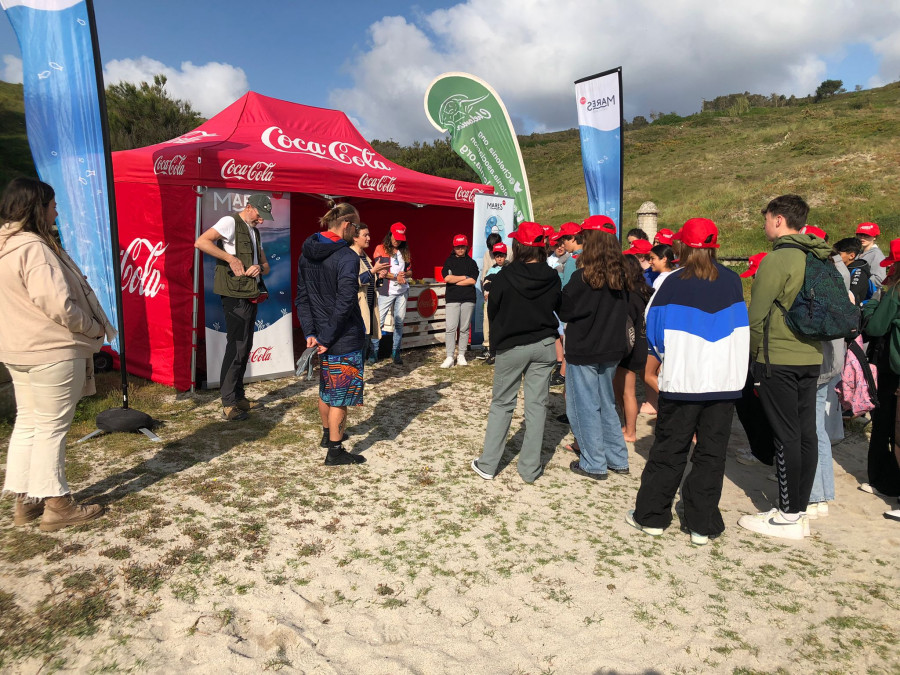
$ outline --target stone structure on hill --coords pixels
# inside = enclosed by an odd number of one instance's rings
[[[644,231],[652,242],[658,230],[658,210],[655,204],[651,201],[645,201],[639,208],[637,212],[638,220],[638,227]]]

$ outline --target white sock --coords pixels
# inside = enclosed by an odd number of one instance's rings
[[[790,522],[796,522],[800,519],[801,515],[800,513],[790,514],[786,513],[782,511],[779,511],[782,517],[786,520]]]

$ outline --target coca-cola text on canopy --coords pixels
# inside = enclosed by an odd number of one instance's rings
[[[371,176],[367,173],[363,173],[358,180],[358,188],[362,190],[374,191],[384,193],[393,193],[396,188],[396,177],[390,176]]]
[[[235,160],[230,158],[223,163],[220,172],[221,177],[226,180],[230,179],[235,180],[245,180],[259,182],[271,182],[274,176],[274,170],[276,163],[271,163],[259,161],[252,163],[240,164]]]
[[[346,165],[352,164],[357,166],[388,171],[393,170],[369,148],[361,148],[345,141],[325,141],[321,142],[308,140],[297,137],[293,138],[289,136],[278,126],[271,126],[263,131],[261,135],[261,142],[267,147],[275,151],[296,154],[303,154],[328,160],[333,160]]]
[[[154,162],[154,173],[157,175],[180,176],[184,175],[186,155],[182,154],[178,154],[168,158],[159,155]]]
[[[470,202],[474,202],[474,196],[483,192],[482,190],[475,188],[468,190],[464,189],[461,185],[456,189],[455,198],[458,201]]]
[[[161,241],[154,244],[147,239],[135,238],[121,254],[121,290],[141,296],[152,298],[156,296],[163,287],[160,271],[155,266],[160,257],[164,254],[168,246]]]

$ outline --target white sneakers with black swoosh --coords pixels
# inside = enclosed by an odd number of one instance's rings
[[[777,508],[766,512],[741,516],[738,521],[738,525],[751,531],[774,537],[795,540],[802,540],[806,535],[804,526],[805,516],[800,516],[797,520],[793,521],[786,519]]]

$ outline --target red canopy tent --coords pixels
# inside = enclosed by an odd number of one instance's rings
[[[414,277],[425,277],[449,255],[453,234],[471,232],[474,194],[494,191],[491,186],[455,181],[422,174],[394,164],[374,151],[342,112],[289,103],[250,92],[192,132],[168,142],[113,154],[113,161],[121,254],[124,325],[129,372],[184,390],[193,386],[192,345],[197,338],[192,325],[200,289],[194,281],[199,259],[192,245],[199,234],[200,193],[204,187],[291,193],[291,214],[293,283],[296,287],[296,262],[304,238],[318,230],[317,220],[327,209],[323,199],[336,195],[355,205],[372,232],[373,242],[380,242],[393,222],[402,221],[408,228],[408,238],[413,258]]]

